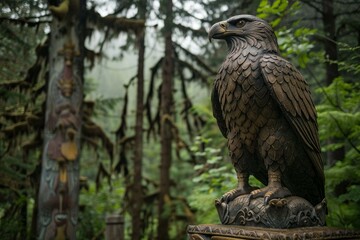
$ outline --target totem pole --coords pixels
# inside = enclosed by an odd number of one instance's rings
[[[54,17],[51,26],[51,36],[49,54],[49,73],[44,135],[44,145],[42,157],[42,167],[38,206],[38,218],[37,235],[38,239],[75,239],[75,229],[78,219],[79,171],[79,162],[81,127],[81,108],[83,97],[82,89],[83,75],[83,50],[85,15],[85,9],[83,9],[86,5],[84,0],[65,0],[56,6],[50,4],[49,8]]]

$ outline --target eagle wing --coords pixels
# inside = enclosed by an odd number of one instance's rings
[[[213,111],[213,115],[217,121],[218,126],[222,134],[226,139],[227,137],[228,130],[226,126],[226,125],[222,112],[221,105],[219,101],[219,95],[217,87],[217,80],[212,91],[211,98]]]
[[[323,163],[318,135],[318,127],[316,119],[316,110],[311,98],[311,94],[308,85],[299,71],[290,63],[278,55],[272,54],[265,54],[260,60],[260,64],[263,78],[271,93],[272,97],[276,100],[285,116],[298,136],[305,145],[305,149],[307,154],[311,160],[321,184],[323,185],[324,181]]]

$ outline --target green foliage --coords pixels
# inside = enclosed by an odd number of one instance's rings
[[[35,193],[34,189],[29,180],[33,181],[35,167],[39,158],[41,145],[37,144],[40,135],[42,122],[38,115],[42,108],[41,89],[45,79],[27,75],[27,71],[34,63],[37,57],[35,49],[37,45],[45,35],[43,25],[29,16],[36,12],[40,12],[45,6],[37,1],[17,1],[5,0],[0,2],[0,118],[0,233],[1,239],[24,239],[31,222],[31,217],[27,217],[26,213],[32,213],[30,203]],[[33,68],[33,74],[38,69]]]
[[[196,157],[198,164],[194,166],[194,170],[196,173],[192,180],[194,185],[192,192],[189,198],[189,203],[191,207],[195,209],[198,222],[213,223],[219,221],[217,213],[214,204],[214,200],[220,198],[225,193],[236,187],[237,185],[236,173],[228,157],[223,157],[227,154],[221,149],[216,147],[216,145],[212,139],[202,136],[197,136],[191,149]],[[257,187],[264,187],[258,180],[251,176],[249,180],[251,185]],[[227,142],[224,138],[223,142]]]
[[[350,228],[359,228],[360,224],[358,220],[360,213],[360,180],[360,168],[359,164],[360,158],[358,153],[358,157],[351,162],[351,160],[347,158],[343,161],[339,161],[332,167],[325,170],[326,178],[326,184],[327,194],[329,213],[327,218],[327,222],[329,226],[345,227]]]
[[[262,0],[257,10],[257,16],[263,19],[266,19],[274,29],[277,37],[281,53],[284,57],[290,59],[292,63],[304,69],[309,64],[314,57],[320,54],[317,52],[313,51],[315,43],[311,38],[318,30],[313,29],[303,26],[299,20],[292,21],[288,23],[283,20],[293,17],[297,19],[299,18],[299,13],[300,5],[298,1],[296,1],[291,4],[286,0],[277,0],[270,4],[268,0]]]
[[[257,10],[257,15],[259,18],[266,19],[270,17],[274,18],[270,21],[271,26],[274,28],[278,26],[282,20],[286,13],[288,6],[288,0],[277,0],[272,3],[272,4],[267,0],[261,0],[261,1]],[[294,5],[296,4],[298,7],[298,5],[297,1]]]
[[[326,176],[326,185],[329,213],[327,222],[331,226],[358,228],[360,227],[358,219],[360,215],[360,141],[360,108],[359,104],[360,100],[359,91],[360,87],[360,83],[351,83],[345,82],[343,78],[339,77],[333,81],[333,83],[327,87],[316,90],[324,95],[324,101],[317,107],[320,139],[322,140],[323,151],[333,151],[342,147],[346,149],[345,159],[340,160],[333,166],[328,167],[325,172]],[[335,138],[347,140],[334,143],[327,140]]]
[[[233,188],[236,187],[236,175],[230,162],[224,159],[223,154],[221,154],[221,149],[212,146],[212,139],[211,139],[205,137],[197,136],[191,149],[197,158],[198,164],[193,167],[197,174],[193,178],[194,187],[189,199],[190,206],[196,210],[197,221],[202,222],[214,223],[219,221],[214,204],[214,200],[221,197],[221,195]]]
[[[105,184],[99,191],[96,191],[95,183],[90,182],[88,190],[81,190],[79,205],[80,205],[79,218],[79,222],[77,234],[77,239],[92,239],[95,235],[97,238],[95,239],[103,239],[104,235],[103,233],[105,229],[105,219],[107,214],[118,213],[122,208],[123,202],[122,200],[124,196],[125,190],[125,186],[122,180],[118,179],[113,181],[111,186]]]
[[[281,52],[284,57],[291,59],[294,64],[304,69],[308,63],[319,53],[312,51],[314,47],[314,42],[310,41],[310,37],[316,33],[316,29],[312,29],[304,27],[299,27],[298,23],[294,23],[291,28],[285,27],[280,28],[277,32],[278,41]]]
[[[359,127],[360,121],[360,108],[359,104],[360,100],[359,91],[360,87],[360,83],[347,83],[340,77],[335,79],[332,84],[325,88],[318,89],[317,92],[322,93],[325,97],[324,102],[317,107],[320,139],[325,143],[327,139],[330,139],[336,137],[345,138],[355,147],[360,135]],[[332,151],[344,146],[345,142],[335,144],[327,144],[323,145],[325,151],[332,150]]]
[[[2,239],[7,240],[13,239],[17,234],[19,230],[19,227],[21,227],[20,223],[17,217],[18,216],[11,216],[10,220],[9,218],[5,220],[4,219],[0,219],[0,232]],[[0,207],[1,211],[2,210],[1,208],[3,207]]]

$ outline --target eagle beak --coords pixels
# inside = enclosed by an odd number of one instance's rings
[[[222,34],[226,32],[228,27],[228,23],[226,21],[222,21],[213,25],[210,29],[208,35],[210,43],[212,38],[216,39],[221,38]]]

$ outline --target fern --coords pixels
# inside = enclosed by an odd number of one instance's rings
[[[338,226],[355,228],[359,228],[360,224],[357,220],[360,213],[360,132],[360,112],[359,106],[360,98],[358,93],[359,87],[359,83],[355,83],[345,82],[343,78],[336,78],[332,84],[325,88],[321,88],[318,92],[322,93],[324,98],[322,103],[317,106],[320,138],[321,139],[324,151],[333,151],[341,147],[346,149],[345,159],[340,160],[333,166],[328,167],[325,172],[326,178],[326,186],[329,209],[328,222],[329,226]],[[345,139],[345,141],[329,144],[328,140],[335,137]]]

